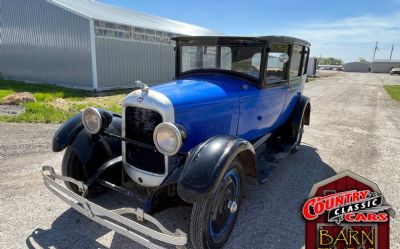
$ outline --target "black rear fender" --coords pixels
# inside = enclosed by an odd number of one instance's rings
[[[296,106],[293,111],[291,117],[289,121],[289,125],[291,134],[293,137],[297,137],[297,133],[301,125],[302,120],[304,121],[304,125],[310,125],[310,121],[311,107],[310,100],[307,96],[302,95],[299,99]]]
[[[229,136],[216,136],[197,146],[191,150],[187,158],[177,185],[177,190],[180,197],[187,202],[192,203],[204,200],[210,198],[216,191],[224,175],[223,174],[235,158],[236,159],[247,159],[247,165],[244,164],[245,172],[255,172],[255,152],[251,143],[241,138]]]

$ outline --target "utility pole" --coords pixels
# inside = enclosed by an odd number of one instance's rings
[[[378,41],[376,41],[376,44],[374,50],[373,60],[375,60],[376,52],[378,49]]]
[[[394,49],[394,45],[393,43],[391,50],[390,56],[390,60],[392,60],[392,56]]]

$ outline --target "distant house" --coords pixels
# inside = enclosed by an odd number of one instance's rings
[[[343,71],[348,72],[370,72],[370,70],[371,64],[368,62],[352,62],[344,64],[344,66]]]
[[[376,73],[389,73],[392,68],[400,68],[400,60],[374,60],[372,63],[371,68],[371,72]]]

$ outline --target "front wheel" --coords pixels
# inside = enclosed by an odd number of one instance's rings
[[[63,158],[61,170],[62,170],[62,175],[70,177],[80,181],[87,181],[89,177],[88,176],[83,164],[79,159],[77,155],[73,152],[71,148],[68,147],[66,150]],[[105,187],[99,185],[95,185],[90,187],[87,193],[87,197],[94,197],[100,195],[106,191]],[[83,193],[79,191],[78,187],[74,184],[69,182],[65,182],[66,187],[73,192],[81,196]]]
[[[228,240],[234,227],[238,214],[240,206],[244,180],[243,179],[243,168],[241,162],[235,159],[225,172],[217,190],[211,199],[200,202],[194,203],[192,211],[190,229],[190,235],[192,247],[196,249],[211,248],[221,248]]]

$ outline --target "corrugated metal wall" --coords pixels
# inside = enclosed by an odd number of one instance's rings
[[[369,72],[370,70],[370,65],[369,63],[359,62],[350,62],[352,63],[348,63],[344,64],[343,71],[348,72]]]
[[[371,71],[371,72],[376,73],[389,73],[392,68],[395,68],[400,67],[400,62],[372,62]]]
[[[2,39],[2,1],[4,0],[0,0],[0,77],[2,76],[1,73],[2,63],[1,65],[2,51],[3,44]]]
[[[135,41],[114,39],[110,38],[103,38],[97,37],[96,40],[98,83],[99,89],[131,87],[137,79],[149,84],[165,82],[172,80],[175,73],[175,53],[173,45],[155,44]]]
[[[1,12],[1,25],[0,70],[3,75],[17,79],[37,81],[66,85],[70,85],[82,88],[92,88],[91,50],[90,43],[90,25],[89,20],[66,11],[49,3],[44,0],[0,0]]]

